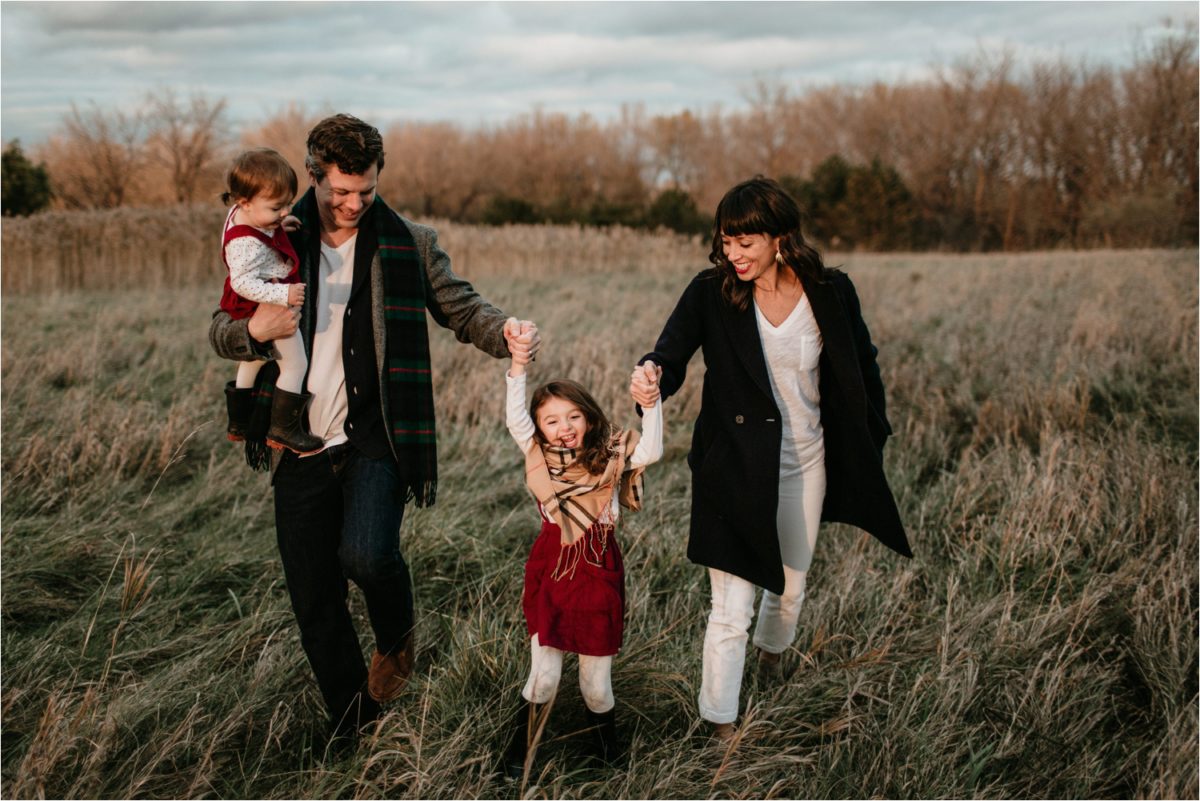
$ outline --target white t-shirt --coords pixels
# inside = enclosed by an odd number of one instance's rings
[[[316,329],[313,339],[307,388],[313,397],[309,408],[309,424],[312,435],[323,438],[326,448],[349,440],[344,430],[348,406],[342,355],[343,325],[352,287],[357,233],[337,248],[321,243],[317,286],[307,288],[310,293],[315,292]]]
[[[822,338],[805,293],[790,314],[778,327],[772,326],[755,303],[757,323],[773,394],[782,416],[782,438],[780,458],[780,477],[795,475],[824,458],[823,435],[820,418],[819,359],[822,348]]]

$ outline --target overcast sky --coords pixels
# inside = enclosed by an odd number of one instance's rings
[[[233,123],[256,123],[293,100],[314,111],[330,108],[356,114],[382,127],[401,120],[448,120],[469,126],[500,121],[536,108],[610,119],[626,104],[641,104],[651,113],[739,107],[756,79],[783,82],[797,89],[834,83],[904,82],[922,79],[935,64],[948,64],[983,49],[1011,48],[1020,62],[1062,57],[1096,66],[1129,64],[1139,38],[1146,44],[1162,33],[1164,20],[1195,30],[1197,7],[1195,2],[700,3],[684,2],[606,3],[176,2],[4,2],[0,4],[0,136],[33,145],[55,131],[71,102],[132,109],[152,90],[164,87],[226,98]]]

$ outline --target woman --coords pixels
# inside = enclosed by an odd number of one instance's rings
[[[798,205],[776,181],[759,177],[734,186],[718,204],[710,261],[716,266],[699,274],[685,290],[654,347],[638,364],[653,363],[664,400],[681,387],[690,357],[701,347],[707,369],[688,462],[693,482],[688,558],[709,568],[713,600],[704,642],[700,713],[724,740],[733,734],[756,586],[764,588],[754,639],[763,672],[778,673],[780,654],[792,644],[820,520],[838,521],[859,526],[905,557],[912,554],[882,467],[882,449],[891,429],[886,418],[884,388],[853,284],[845,273],[824,267],[818,253],[803,241]],[[640,365],[630,385],[636,400],[648,399],[655,389]]]

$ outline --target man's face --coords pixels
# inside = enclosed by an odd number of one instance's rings
[[[310,175],[310,182],[314,189],[322,225],[328,231],[357,228],[363,215],[374,202],[378,176],[378,167],[373,165],[363,174],[346,174],[335,166],[326,167],[324,178],[318,182]]]

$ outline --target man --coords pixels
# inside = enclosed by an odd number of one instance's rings
[[[379,703],[398,697],[415,664],[413,599],[409,572],[398,545],[405,502],[433,504],[437,486],[436,446],[426,315],[495,358],[536,351],[540,342],[534,324],[509,319],[451,271],[449,258],[437,243],[436,231],[398,216],[375,193],[384,154],[378,129],[342,113],[319,122],[309,134],[306,164],[311,187],[292,211],[302,224],[291,236],[307,292],[302,308],[260,305],[252,317],[236,321],[218,310],[210,326],[210,343],[221,357],[238,360],[271,358],[271,341],[300,329],[308,355],[309,429],[325,445],[319,453],[301,457],[289,450],[273,456],[276,527],[281,559],[303,646],[332,719],[334,735],[352,735],[379,715]],[[362,589],[377,647],[368,670],[346,605],[349,578]]]

